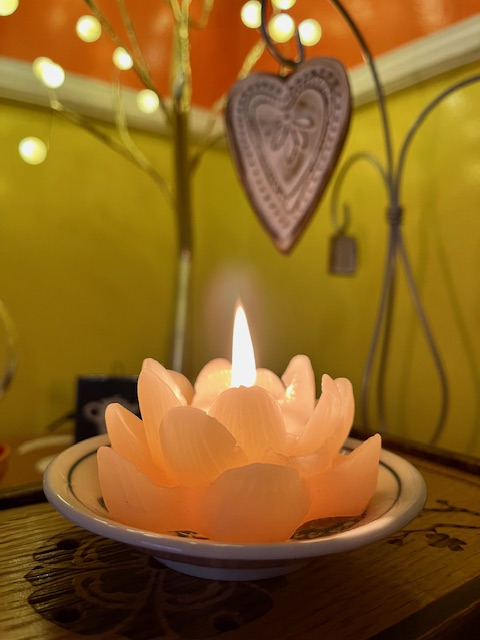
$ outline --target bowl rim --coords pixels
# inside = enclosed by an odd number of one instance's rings
[[[79,474],[86,473],[88,459],[95,455],[98,447],[109,444],[107,433],[81,441],[62,452],[50,463],[44,474],[43,487],[48,500],[57,511],[75,524],[96,534],[144,549],[158,557],[185,559],[186,563],[203,559],[213,559],[236,562],[258,560],[292,561],[306,559],[356,548],[384,538],[400,529],[416,517],[425,504],[426,496],[426,487],[423,477],[413,465],[399,456],[382,449],[380,463],[393,477],[398,484],[398,494],[389,508],[379,517],[365,524],[359,523],[356,527],[324,537],[306,540],[291,539],[285,542],[263,543],[229,543],[212,540],[156,533],[132,527],[112,520],[105,509],[94,510],[79,499],[70,483],[73,467]],[[347,437],[346,446],[353,449],[363,441]],[[75,491],[81,491],[79,482]]]

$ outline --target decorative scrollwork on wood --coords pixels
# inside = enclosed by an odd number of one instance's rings
[[[473,524],[462,521],[458,521],[458,518],[449,518],[448,521],[440,522],[434,522],[423,527],[417,527],[402,530],[388,538],[387,543],[401,547],[404,546],[408,539],[419,534],[423,534],[423,537],[428,546],[453,551],[463,551],[467,542],[446,532],[448,531],[475,530],[480,531],[480,512],[466,508],[451,505],[447,500],[437,499],[434,507],[425,507],[420,515],[414,522],[419,525],[422,517],[437,513],[446,514],[465,514],[478,518],[478,524]]]
[[[260,585],[252,582],[235,583],[208,581],[183,575],[162,566],[145,553],[117,542],[99,537],[73,526],[48,540],[34,555],[36,566],[24,577],[35,587],[29,598],[29,604],[41,615],[58,626],[81,635],[94,636],[105,633],[134,640],[151,640],[174,634],[184,638],[208,638],[239,627],[267,613],[272,608],[272,597],[268,590],[275,581],[267,580]]]

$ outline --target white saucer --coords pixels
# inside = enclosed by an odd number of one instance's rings
[[[45,472],[43,484],[47,499],[64,516],[76,524],[96,534],[141,548],[168,567],[189,575],[218,580],[252,580],[273,577],[297,570],[316,557],[354,549],[386,537],[407,525],[422,510],[426,497],[426,488],[422,476],[411,464],[394,454],[382,450],[377,489],[365,512],[361,517],[349,520],[322,520],[301,528],[290,541],[267,544],[232,544],[191,537],[184,533],[159,534],[130,527],[112,520],[103,504],[97,473],[96,452],[99,447],[109,443],[107,435],[100,435],[74,445],[57,456],[50,464]],[[359,445],[360,441],[349,438],[344,449],[350,450]]]

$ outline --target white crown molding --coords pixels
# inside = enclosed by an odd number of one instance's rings
[[[114,122],[114,101],[112,87],[109,83],[67,72],[64,84],[51,95],[56,97],[65,107],[79,114],[103,121]],[[34,75],[31,63],[29,63],[0,56],[0,98],[29,105],[49,108],[50,104],[48,91]],[[167,131],[166,118],[161,110],[149,115],[142,113],[137,106],[136,99],[138,92],[129,88],[122,88],[122,99],[128,123],[131,128],[165,135]],[[200,108],[194,108],[192,115],[192,130],[199,132],[203,130],[208,120],[208,112]]]
[[[480,59],[480,13],[441,31],[413,42],[376,58],[375,62],[384,93],[388,95]],[[108,83],[68,73],[63,86],[57,90],[58,99],[67,107],[81,114],[105,121],[113,122],[113,100],[111,87]],[[31,64],[0,56],[0,98],[37,106],[49,107],[49,100],[45,88],[33,75]],[[123,97],[129,127],[163,134],[167,133],[165,119],[157,114],[145,115],[136,106],[136,91],[124,88]],[[366,64],[351,69],[349,76],[355,107],[365,104],[376,99],[375,88],[370,70]],[[192,134],[198,134],[203,130],[208,120],[208,111],[195,107],[192,111]],[[220,134],[224,125],[220,117],[213,133]]]
[[[384,94],[388,95],[430,79],[441,74],[461,67],[472,62],[480,61],[480,13],[438,32],[419,39],[375,58],[375,63]],[[371,72],[367,65],[363,64],[350,70],[349,77],[355,107],[376,100],[376,92]]]

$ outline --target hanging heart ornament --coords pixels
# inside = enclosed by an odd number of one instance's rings
[[[346,71],[340,62],[331,58],[315,58],[299,64],[289,76],[282,76],[266,73],[254,73],[234,85],[229,94],[226,109],[226,124],[229,143],[238,174],[254,211],[281,252],[288,253],[297,242],[320,201],[341,152],[349,126],[351,107],[350,91]]]

